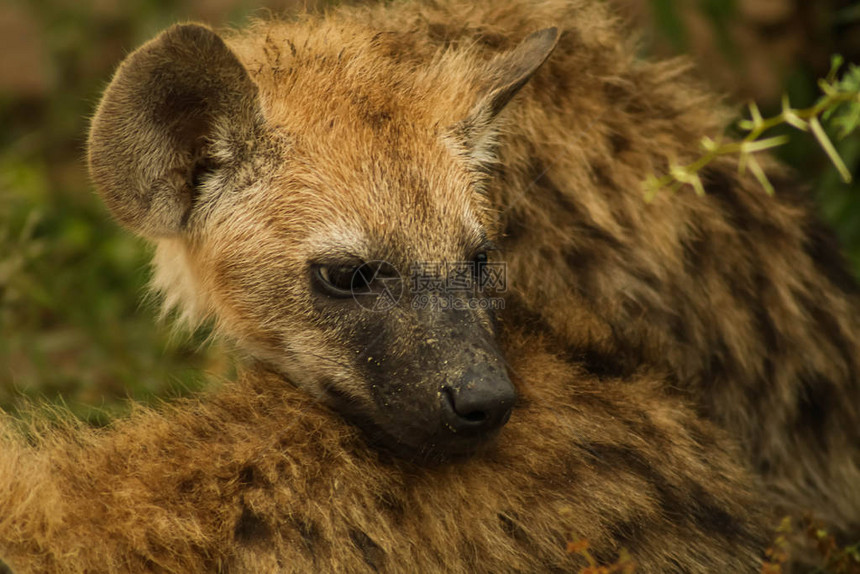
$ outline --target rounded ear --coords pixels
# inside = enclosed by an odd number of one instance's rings
[[[244,67],[216,33],[201,24],[175,25],[129,55],[119,68],[103,96],[91,125],[88,148],[90,174],[111,212],[120,222],[139,234],[153,238],[175,235],[181,232],[195,202],[195,181],[201,169],[211,168],[211,158],[206,158],[206,146],[218,135],[231,134],[234,141],[248,142],[262,120],[257,88]]]
[[[493,122],[499,114],[531,78],[549,57],[558,43],[559,33],[558,28],[552,27],[533,32],[514,48],[495,57],[478,77],[481,96],[467,118],[459,123],[455,129],[475,157],[487,157],[494,135]]]

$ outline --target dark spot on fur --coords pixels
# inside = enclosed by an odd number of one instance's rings
[[[621,301],[621,308],[628,317],[638,317],[644,315],[646,309],[640,301],[628,298],[626,298]]]
[[[195,487],[195,480],[187,479],[180,482],[177,487],[179,492],[186,495],[192,493]]]
[[[605,353],[595,349],[590,349],[570,357],[580,360],[588,372],[595,375],[600,379],[613,379],[626,377],[632,374],[635,366],[631,360],[621,353]]]
[[[624,445],[620,445],[597,443],[590,443],[582,446],[592,455],[594,461],[606,470],[613,472],[627,470],[636,476],[645,479],[658,490],[668,488],[668,480],[661,475],[651,463],[643,458],[641,453]]]
[[[519,523],[519,520],[517,515],[513,513],[498,513],[497,517],[504,533],[514,540],[522,544],[529,542],[529,536]]]
[[[817,268],[833,285],[844,293],[854,295],[860,293],[860,287],[857,280],[851,273],[848,266],[841,248],[834,233],[816,219],[811,219],[807,222],[804,246],[805,251]]]
[[[685,345],[691,339],[690,332],[694,325],[678,312],[667,311],[659,314],[663,316],[676,345]]]
[[[523,334],[533,335],[546,333],[552,331],[544,316],[529,308],[517,293],[511,293],[506,296],[504,313],[500,318],[501,325],[508,323],[513,323],[523,330]],[[501,337],[504,338],[505,330],[501,330]]]
[[[239,469],[238,478],[239,483],[242,488],[264,488],[271,485],[270,481],[269,481],[260,469],[251,464],[249,464]]]
[[[613,155],[619,155],[629,150],[633,146],[626,135],[617,131],[614,131],[610,134],[609,141]]]
[[[750,217],[737,190],[738,184],[735,174],[707,166],[700,174],[708,197],[716,200],[728,218],[740,229],[750,230]]]
[[[752,309],[761,340],[764,344],[767,351],[767,356],[774,357],[780,356],[784,351],[784,342],[774,321],[768,309],[773,307],[765,304],[765,296],[774,290],[771,283],[762,273],[756,273],[754,277],[755,293],[749,294],[735,290],[731,293],[744,306]]]
[[[576,283],[570,287],[579,287],[580,291],[585,295],[590,295],[593,287],[592,274],[595,268],[595,260],[594,255],[590,250],[580,249],[568,249],[564,256],[564,260],[568,267],[575,277]]]
[[[234,528],[234,538],[239,544],[266,543],[271,540],[272,533],[270,528],[261,517],[257,515],[249,508],[243,504],[242,512]]]
[[[503,241],[511,243],[516,242],[524,237],[528,229],[523,224],[523,218],[513,216],[515,217],[507,217],[504,225],[503,236]]]
[[[610,190],[617,191],[618,187],[611,175],[611,168],[601,163],[591,163],[591,172],[595,181],[599,187],[605,190]]]
[[[241,486],[246,487],[256,486],[257,484],[256,470],[254,466],[248,465],[240,469],[238,478]]]
[[[393,116],[392,111],[382,103],[373,101],[365,94],[355,94],[352,98],[352,103],[356,110],[356,116],[362,118],[372,129],[381,129],[389,124]]]
[[[593,248],[598,249],[621,250],[624,246],[620,239],[616,237],[595,223],[588,213],[578,207],[571,198],[567,196],[552,185],[551,190],[553,197],[553,203],[562,207],[566,213],[575,216],[571,226],[575,237],[580,241],[587,240],[594,243]]]
[[[617,83],[604,83],[603,88],[604,96],[612,109],[622,109],[620,108],[630,109],[630,106],[639,106],[638,102],[639,98],[634,98],[630,90],[629,84]],[[641,111],[641,107],[640,110],[630,110],[633,111]]]
[[[740,376],[737,366],[726,345],[724,338],[720,335],[712,344],[707,362],[707,368],[702,382],[707,387],[715,384],[719,384],[727,379],[731,379]],[[702,407],[702,414],[708,413],[709,416],[713,415],[705,402]]]
[[[367,534],[360,530],[356,529],[352,529],[349,533],[350,539],[355,547],[360,551],[365,562],[370,566],[372,570],[376,572],[380,570],[384,563],[385,555],[383,551]]]
[[[611,525],[608,539],[614,541],[618,548],[622,548],[633,554],[637,552],[648,538],[649,532],[643,526],[643,522],[635,519],[622,520]],[[614,548],[612,552],[609,556],[595,556],[595,559],[602,564],[608,564],[612,563],[615,557]]]
[[[663,514],[678,522],[683,522],[688,519],[690,511],[689,507],[690,503],[681,491],[675,486],[647,460],[643,458],[641,454],[627,447],[622,446],[605,448],[599,451],[604,460],[615,461],[612,465],[619,464],[618,468],[627,468],[636,476],[645,479],[651,487]]]
[[[311,555],[315,555],[315,548],[321,541],[321,537],[319,528],[312,520],[300,517],[292,517],[292,523],[300,537],[301,542],[304,547]]]
[[[438,22],[428,23],[427,32],[428,40],[446,48],[460,35],[460,31],[455,31],[451,26]]]
[[[405,515],[405,510],[403,501],[388,491],[376,495],[376,503],[378,508],[383,512],[393,517],[396,521],[400,521]]]
[[[828,341],[845,366],[846,370],[851,373],[857,372],[857,366],[856,347],[845,333],[840,324],[839,320],[805,294],[799,297],[801,304],[815,321],[818,327],[817,332],[827,336]],[[834,356],[832,360],[836,361],[838,357]]]
[[[710,243],[702,237],[688,237],[681,240],[681,245],[683,253],[683,263],[686,272],[693,277],[700,277],[704,274],[703,270],[710,267]]]
[[[820,451],[825,454],[828,450],[828,414],[838,409],[838,395],[835,387],[831,380],[820,377],[813,378],[801,377],[797,408],[797,428],[803,429],[804,434],[814,439]]]
[[[580,215],[583,209],[574,202],[573,198],[562,192],[551,180],[547,175],[547,169],[540,165],[534,165],[529,172],[535,174],[532,178],[533,184],[546,190],[550,195],[549,203],[556,206],[561,211],[566,214],[573,214]]]
[[[572,245],[567,247],[564,258],[575,278],[572,288],[579,288],[583,296],[591,299],[600,296],[596,291],[596,274],[599,269],[606,269],[606,260],[616,253],[620,253],[626,257],[626,248],[620,239],[596,224],[584,207],[577,205],[574,199],[563,192],[544,174],[539,181],[544,191],[538,195],[546,198],[554,207],[547,210],[562,222],[559,225],[570,229]]]
[[[391,121],[393,117],[391,112],[387,110],[383,109],[377,111],[372,115],[371,120],[373,124],[377,126],[381,126]]]
[[[691,485],[691,493],[689,497],[691,502],[691,509],[690,516],[692,520],[701,531],[718,535],[730,543],[738,542],[753,535],[742,524],[738,519],[719,506],[718,502],[698,485]]]
[[[663,283],[655,273],[648,269],[640,265],[633,265],[630,269],[630,274],[636,279],[657,293],[664,291]],[[618,242],[618,248],[624,247]]]
[[[718,505],[706,491],[699,484],[689,484],[682,489],[674,485],[637,451],[625,446],[602,444],[592,444],[589,448],[595,459],[608,472],[617,472],[625,468],[635,476],[645,479],[651,487],[663,513],[679,523],[689,523],[703,532],[717,535],[729,541],[735,541],[748,534],[739,521]]]
[[[702,180],[705,187],[707,201],[713,201],[723,212],[727,220],[736,228],[745,231],[740,240],[747,242],[746,248],[756,252],[754,241],[766,239],[770,249],[777,250],[787,234],[785,230],[761,203],[763,200],[761,196],[756,196],[762,191],[756,190],[751,192],[743,189],[733,169],[710,167],[702,170]],[[777,184],[775,177],[772,183]]]
[[[191,475],[184,478],[178,482],[177,489],[183,496],[188,497],[194,495],[200,485],[206,482],[206,476],[201,471],[194,471]]]

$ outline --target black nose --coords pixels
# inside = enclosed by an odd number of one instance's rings
[[[473,370],[466,374],[459,385],[445,387],[442,399],[443,412],[446,424],[454,433],[475,434],[487,432],[503,426],[508,420],[516,398],[514,387],[505,373],[483,373]]]

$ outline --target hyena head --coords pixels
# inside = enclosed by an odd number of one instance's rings
[[[536,32],[510,51],[477,67],[461,54],[439,53],[425,69],[399,64],[374,41],[336,47],[309,39],[300,50],[288,39],[277,41],[277,28],[226,41],[206,27],[190,24],[171,28],[130,55],[116,73],[93,120],[89,145],[90,171],[110,210],[121,223],[157,243],[155,286],[190,319],[214,315],[221,330],[238,340],[249,353],[351,420],[384,445],[406,456],[432,458],[470,451],[506,423],[516,396],[495,340],[493,310],[482,287],[490,269],[487,259],[494,231],[493,216],[481,193],[482,167],[489,159],[498,115],[552,51],[558,34],[554,28]]]

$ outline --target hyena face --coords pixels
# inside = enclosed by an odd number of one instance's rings
[[[472,99],[460,118],[453,117],[462,104],[449,103],[446,113],[437,113],[450,91],[434,90],[433,73],[372,78],[374,54],[357,57],[291,51],[288,74],[271,60],[282,57],[269,37],[260,52],[251,41],[234,41],[235,54],[215,33],[199,25],[174,26],[130,56],[117,73],[94,119],[90,143],[91,172],[117,219],[158,243],[156,282],[170,304],[179,303],[191,317],[213,313],[222,329],[240,341],[250,353],[353,421],[382,443],[400,453],[424,458],[469,451],[506,423],[516,395],[495,341],[491,307],[480,287],[493,233],[492,215],[482,201],[478,160],[485,159],[495,117],[551,52],[557,38],[555,29],[540,31],[492,63],[463,86],[463,99]]]

